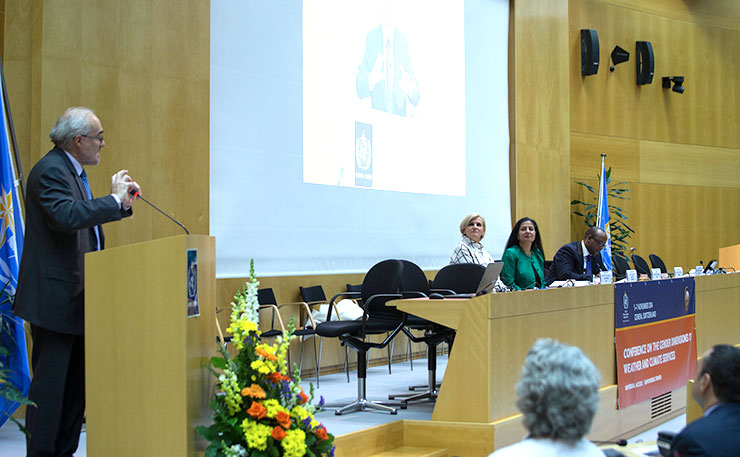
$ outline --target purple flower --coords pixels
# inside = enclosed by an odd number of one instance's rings
[[[311,422],[311,418],[307,416],[306,418],[301,421],[303,424],[303,428],[309,430],[312,428],[310,426]]]
[[[330,456],[333,457],[334,457],[334,453],[336,448],[336,446],[332,446],[331,450],[330,451]]]
[[[320,397],[320,400],[318,406],[321,407],[325,404],[325,400],[322,394]]]

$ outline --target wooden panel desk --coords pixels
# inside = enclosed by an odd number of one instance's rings
[[[593,429],[616,435],[625,430],[633,430],[652,421],[649,402],[623,410],[616,410],[616,367],[614,343],[614,288],[611,284],[588,287],[526,291],[511,293],[486,295],[466,300],[397,300],[389,303],[404,311],[456,329],[457,334],[434,411],[432,420],[441,421],[489,423],[517,415],[515,386],[527,351],[538,338],[549,337],[581,348],[602,373],[602,402]],[[716,343],[740,343],[740,274],[696,277],[696,312],[697,348],[699,355]],[[684,388],[674,392],[672,411],[679,415],[685,407]],[[609,428],[615,420],[621,429]],[[609,439],[603,434],[600,439]]]
[[[402,310],[456,329],[457,334],[432,419],[442,421],[489,422],[519,413],[514,404],[516,396],[514,388],[527,351],[538,338],[549,337],[582,348],[602,373],[602,386],[616,384],[613,338],[614,331],[613,286],[603,286],[524,291],[513,293],[485,295],[468,300],[402,300],[391,302]]]

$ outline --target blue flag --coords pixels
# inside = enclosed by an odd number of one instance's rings
[[[605,246],[601,253],[604,266],[606,270],[612,270],[611,240],[609,207],[608,202],[608,194],[607,181],[605,169],[605,154],[602,154],[601,174],[598,205],[597,212],[597,226],[605,231],[607,235],[607,241]]]
[[[11,156],[6,102],[0,89],[0,110],[2,114],[0,129],[0,290],[0,314],[2,318],[1,347],[7,350],[0,352],[0,368],[7,371],[7,382],[16,387],[25,397],[29,394],[30,378],[23,320],[13,315],[9,297],[15,295],[23,240],[23,223],[19,198],[19,192],[16,187],[15,170]],[[5,423],[20,404],[0,396],[0,426]]]

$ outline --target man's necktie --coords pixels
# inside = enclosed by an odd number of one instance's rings
[[[86,191],[88,200],[92,200],[93,199],[86,172],[83,170],[80,176]],[[96,239],[96,251],[100,249],[100,238],[98,229],[97,225],[93,227]]]
[[[592,263],[591,255],[587,253],[586,258],[586,272],[593,274]]]

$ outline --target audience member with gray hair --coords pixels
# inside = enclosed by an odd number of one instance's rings
[[[517,393],[517,406],[523,415],[523,422],[529,433],[526,439],[518,443],[501,449],[490,455],[494,457],[527,456],[545,457],[567,455],[571,457],[603,457],[602,450],[583,437],[589,431],[599,403],[598,391],[601,377],[598,370],[579,348],[560,343],[551,339],[540,339],[529,350],[516,387]]]

